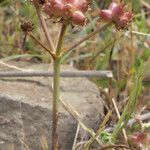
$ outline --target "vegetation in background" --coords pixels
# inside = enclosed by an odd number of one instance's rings
[[[104,146],[107,146],[117,140],[118,146],[122,141],[122,137],[117,138],[120,132],[130,118],[136,118],[135,116],[147,113],[150,109],[150,103],[144,100],[145,95],[141,94],[146,90],[149,91],[145,94],[149,96],[150,76],[147,72],[150,68],[150,24],[150,7],[149,0],[125,0],[126,6],[134,12],[134,16],[133,21],[127,30],[119,31],[114,30],[114,27],[109,27],[108,29],[85,41],[80,45],[65,55],[62,60],[62,64],[73,64],[77,69],[92,70],[112,70],[114,75],[113,79],[102,79],[92,78],[91,80],[97,84],[100,89],[100,93],[104,93],[106,101],[105,116],[111,109],[112,115],[107,123],[106,123],[104,128],[117,124],[117,128],[115,128],[112,134],[108,133],[103,129],[98,137],[103,141]],[[6,62],[11,60],[35,62],[49,62],[52,60],[33,39],[21,32],[20,25],[24,20],[32,20],[34,27],[32,34],[41,42],[48,47],[47,43],[39,23],[35,8],[29,1],[21,0],[0,0],[0,59]],[[76,27],[68,26],[67,35],[65,42],[65,49],[69,48],[71,41],[77,42],[80,38],[89,34],[99,26],[100,24],[97,17],[97,12],[98,8],[103,9],[109,7],[110,0],[92,0],[92,6],[95,11],[89,10],[87,14],[88,19],[86,27]],[[126,129],[126,138],[123,143],[132,148],[141,148],[149,147],[148,143],[149,141],[149,135],[148,131],[150,126],[149,124],[140,123],[140,119],[130,128]],[[51,30],[51,34],[54,40],[53,41],[56,45],[57,36],[55,36],[59,28],[58,24],[53,22],[45,15],[44,15],[46,22]],[[116,118],[116,111],[112,99],[114,99],[121,117],[120,122],[118,122],[118,118]]]

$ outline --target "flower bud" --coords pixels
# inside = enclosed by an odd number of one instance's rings
[[[129,22],[131,22],[133,17],[133,16],[132,12],[125,12],[123,15],[123,17],[127,18]]]
[[[82,25],[85,23],[85,15],[84,15],[86,12],[88,8],[88,5],[87,0],[50,0],[44,4],[43,7],[44,12],[50,16],[50,17],[54,16],[52,17],[59,17],[65,20],[73,21],[72,22],[73,24]]]
[[[86,21],[84,14],[80,11],[75,11],[73,14],[72,19],[72,23],[78,25],[84,25],[85,23],[85,19]]]
[[[111,21],[112,19],[112,11],[108,10],[100,10],[99,14],[102,20],[103,20],[107,22]]]
[[[109,8],[108,9],[112,11],[112,15],[114,19],[119,18],[122,14],[123,16],[124,10],[124,5],[122,4],[118,4],[114,2],[112,2],[109,6]]]
[[[84,13],[86,12],[88,8],[88,4],[87,0],[76,0],[75,7],[78,11],[79,10]]]
[[[120,19],[116,21],[116,26],[121,29],[126,28],[124,27],[128,27],[126,26],[131,22],[132,18],[132,16],[133,16],[131,12],[127,12],[125,13],[124,14],[124,15],[120,17]]]
[[[57,4],[53,5],[52,9],[53,13],[55,13],[56,16],[60,16],[64,14],[65,13],[64,10],[64,5],[60,3],[55,3]]]
[[[133,15],[131,12],[125,12],[124,7],[126,6],[122,4],[118,4],[114,2],[112,2],[109,6],[109,8],[108,9],[100,10],[100,11],[99,15],[101,19],[107,22],[113,22],[115,25],[117,29],[125,29],[130,22],[132,21]]]
[[[122,29],[128,25],[128,19],[126,18],[122,18],[124,17],[120,18],[116,23],[116,27],[119,29]]]

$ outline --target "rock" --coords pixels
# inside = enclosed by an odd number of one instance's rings
[[[42,150],[42,146],[46,140],[51,150],[51,147],[52,117],[52,78],[40,77],[24,78],[1,78],[0,81],[0,150],[7,150],[11,149],[18,150],[25,150],[27,146],[31,150]],[[71,105],[79,114],[83,122],[90,128],[95,129],[99,125],[100,119],[100,115],[103,111],[102,99],[99,95],[99,92],[95,84],[94,84],[85,78],[61,78],[61,95],[62,99]],[[67,112],[61,107],[60,111],[59,124],[59,129],[60,137],[59,135],[60,150],[71,150],[75,135],[77,126],[77,121]],[[16,65],[25,69],[44,70],[48,70],[48,65],[44,64],[36,64],[34,65],[22,63],[18,64],[14,62],[10,64]],[[84,139],[88,138],[88,133],[81,131],[79,139]],[[62,69],[67,69],[72,70],[73,68],[64,65]],[[6,67],[0,67],[0,70],[6,70]]]

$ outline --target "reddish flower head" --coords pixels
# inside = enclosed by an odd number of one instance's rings
[[[128,26],[128,25],[132,20],[133,15],[132,14],[131,12],[127,12],[123,14],[120,18],[120,20],[119,18],[116,22],[117,27],[122,29]]]
[[[132,12],[125,12],[125,5],[121,3],[122,4],[118,4],[114,2],[113,2],[109,5],[108,9],[100,10],[99,16],[100,14],[101,19],[107,22],[113,22],[118,29],[122,29],[126,28],[128,24],[132,21],[133,16]]]
[[[150,134],[148,132],[144,131],[144,132],[137,133],[134,135],[130,136],[130,140],[140,146],[142,146],[147,147],[147,145],[150,149],[149,145],[150,141]]]
[[[118,4],[114,2],[112,2],[109,6],[109,8],[108,8],[112,13],[112,18],[114,19],[118,18],[124,14],[124,5],[122,4]]]
[[[77,25],[84,25],[86,18],[85,19],[85,14],[88,8],[88,4],[87,0],[50,0],[44,4],[43,7],[44,12],[50,16],[51,17],[55,17],[62,18],[68,20],[72,21],[70,22]]]

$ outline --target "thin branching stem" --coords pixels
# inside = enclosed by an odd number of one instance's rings
[[[32,1],[34,2],[34,6],[35,6],[38,17],[41,24],[41,26],[42,28],[48,43],[51,50],[52,51],[56,50],[55,49],[55,47],[53,43],[53,42],[49,33],[49,31],[46,24],[45,19],[44,19],[40,9],[38,5],[36,0]]]
[[[66,50],[65,51],[63,54],[63,57],[65,55],[72,50],[87,40],[95,35],[101,31],[102,31],[108,27],[109,25],[110,27],[110,23],[108,24],[106,24],[101,27],[101,26],[94,31],[84,37],[78,41],[69,48]]]
[[[45,46],[44,47],[44,43],[43,45],[39,40],[34,37],[34,35],[29,32],[25,33],[27,34],[37,43],[43,48],[45,49],[43,50],[46,50],[53,58],[54,60],[55,58],[56,57],[54,53]]]
[[[111,108],[113,106],[112,99],[114,96],[114,90],[112,84],[112,79],[109,79],[109,88],[108,86],[109,92],[109,107]],[[110,51],[108,63],[108,69],[113,70],[112,67],[112,59],[113,53],[117,38],[117,30],[116,33],[115,37],[114,42]]]
[[[27,34],[25,33],[22,44],[22,49],[24,53],[25,51],[25,43],[27,38]]]
[[[60,55],[64,40],[66,30],[67,26],[67,24],[66,23],[62,23],[61,29],[60,30],[58,42],[56,50],[56,58],[54,60],[54,69],[53,86],[53,121],[52,138],[52,150],[58,150],[58,124],[59,110],[59,106],[60,100],[59,102],[60,94],[60,69],[61,59]]]

